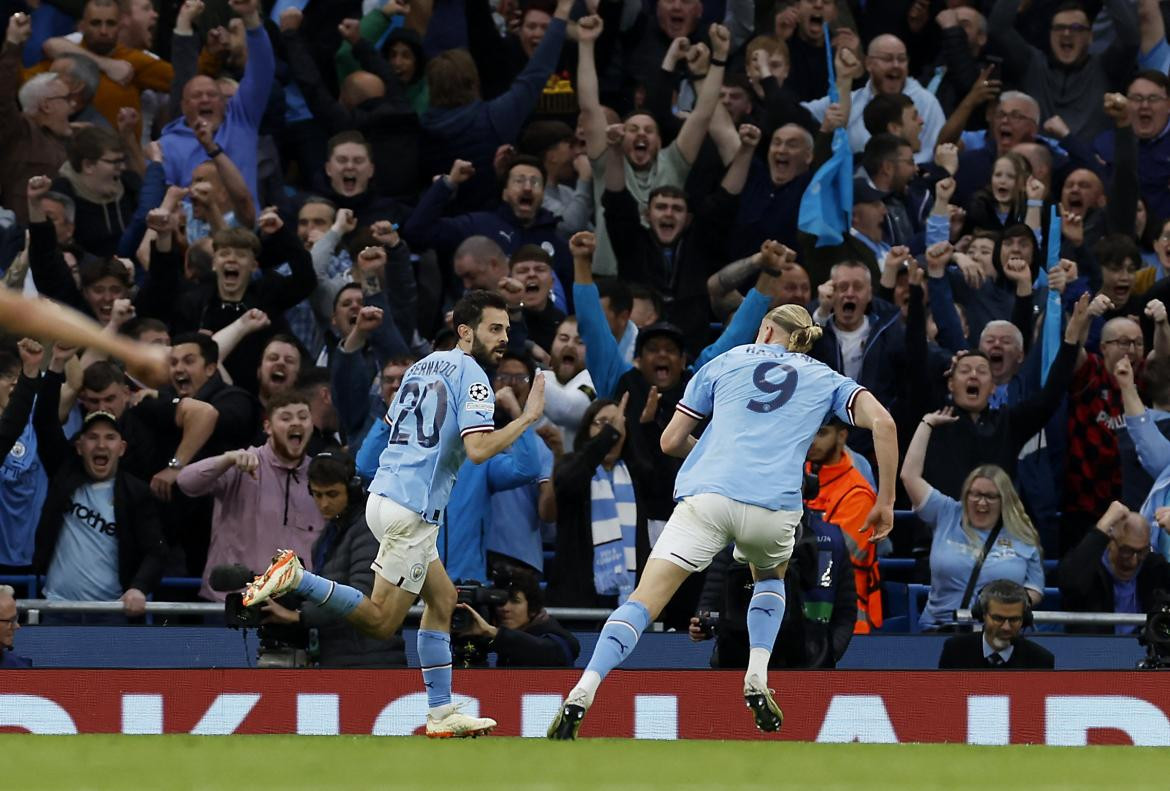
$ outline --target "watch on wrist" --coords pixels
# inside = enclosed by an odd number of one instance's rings
[[[185,465],[177,457],[173,457],[167,464],[168,469],[181,470]]]

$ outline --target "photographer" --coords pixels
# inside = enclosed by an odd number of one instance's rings
[[[576,638],[544,610],[542,593],[536,576],[526,570],[514,569],[509,578],[497,579],[497,585],[507,591],[509,599],[495,608],[495,625],[488,622],[478,610],[464,602],[457,603],[457,609],[465,612],[469,619],[469,628],[456,633],[459,640],[470,637],[486,639],[486,652],[496,653],[496,667],[572,667],[581,649]]]
[[[378,542],[365,521],[366,496],[356,476],[353,462],[346,453],[329,451],[318,454],[308,467],[308,487],[319,513],[328,522],[313,549],[313,567],[332,580],[355,588],[368,596],[373,588],[372,563],[377,555]],[[406,667],[405,645],[400,631],[387,641],[363,635],[347,622],[329,616],[316,605],[305,601],[298,610],[292,610],[270,599],[262,608],[265,614],[264,623],[296,624],[317,630],[319,648],[317,656],[319,666],[327,668],[369,668]]]
[[[1063,609],[1071,611],[1127,613],[1146,613],[1155,607],[1159,591],[1170,591],[1170,566],[1162,556],[1151,551],[1151,526],[1142,515],[1115,501],[1088,534],[1062,559],[1059,569],[1059,584]],[[1134,626],[1070,626],[1067,631],[1129,634],[1139,630]]]

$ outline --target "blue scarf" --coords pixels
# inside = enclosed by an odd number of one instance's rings
[[[617,595],[620,603],[624,603],[634,588],[636,564],[636,500],[631,478],[625,465],[620,460],[610,472],[598,464],[591,482],[591,504],[592,538],[594,549],[594,578],[596,592],[600,595]]]

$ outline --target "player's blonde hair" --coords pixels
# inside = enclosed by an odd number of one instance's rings
[[[822,336],[822,329],[814,324],[812,318],[806,309],[798,305],[792,304],[786,304],[773,309],[766,315],[765,319],[788,333],[789,337],[786,347],[789,351],[799,353],[807,353]]]

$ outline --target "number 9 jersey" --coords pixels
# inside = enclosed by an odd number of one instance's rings
[[[690,380],[676,409],[697,420],[712,419],[684,462],[676,478],[675,501],[697,494],[718,493],[733,500],[774,510],[802,510],[801,490],[805,457],[813,438],[830,413],[834,413],[851,425],[853,400],[866,389],[811,357],[787,351],[779,345],[753,344],[735,347],[705,364]]]
[[[384,496],[421,515],[426,521],[437,524],[447,503],[458,470],[466,458],[463,435],[494,430],[494,394],[484,371],[473,357],[457,348],[448,351],[432,353],[407,369],[401,385],[384,419],[390,427],[387,446],[379,456],[379,468],[369,488],[370,492]]]

